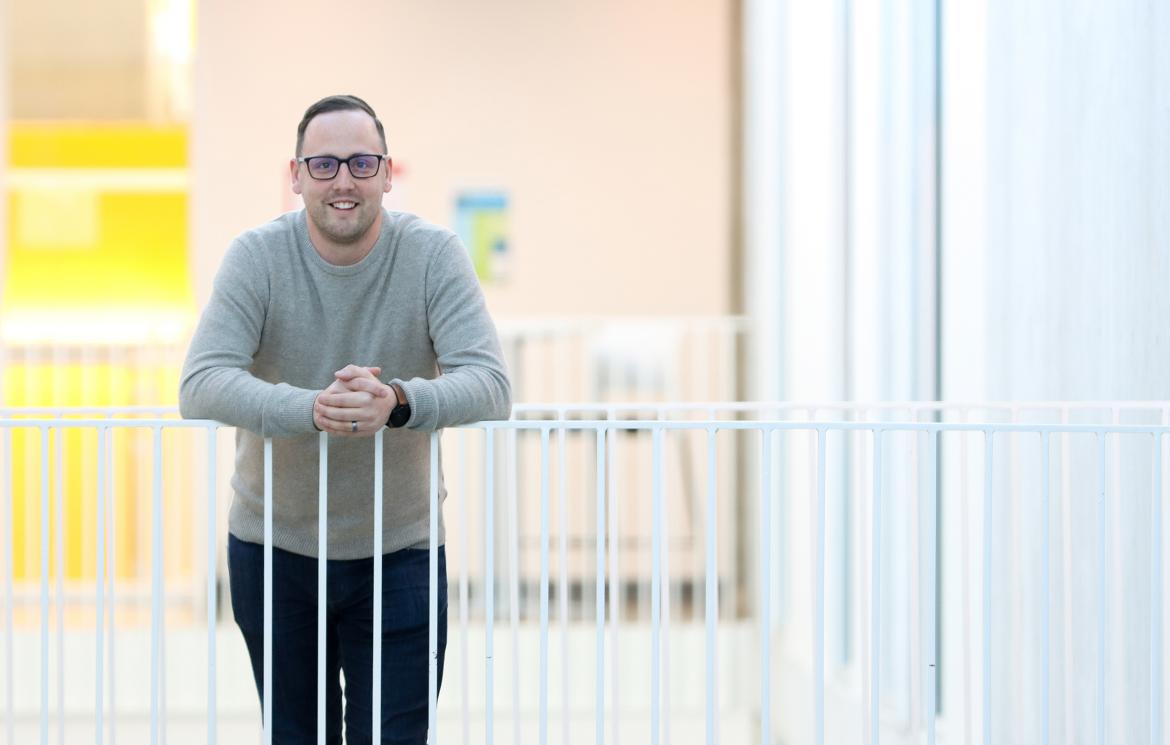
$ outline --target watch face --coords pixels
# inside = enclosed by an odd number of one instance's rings
[[[402,427],[408,422],[411,416],[411,409],[409,404],[397,404],[391,412],[389,420],[392,427]]]

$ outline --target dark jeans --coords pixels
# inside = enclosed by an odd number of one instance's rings
[[[381,743],[425,745],[428,725],[429,591],[429,551],[407,549],[383,556]],[[272,720],[274,745],[316,744],[317,733],[317,559],[273,548],[273,569]],[[373,566],[371,560],[327,560],[326,653],[326,695],[327,743],[337,745],[342,742],[342,692],[339,673],[345,673],[345,741],[350,745],[371,744],[372,711],[371,707]],[[263,700],[263,546],[228,536],[228,562],[233,612],[248,649],[257,688]],[[441,685],[447,633],[447,587],[445,553],[441,546],[439,552],[438,678]]]

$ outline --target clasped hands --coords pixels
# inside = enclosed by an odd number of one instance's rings
[[[335,373],[335,380],[316,397],[313,409],[313,420],[317,428],[332,435],[348,437],[364,437],[372,435],[386,425],[392,409],[398,403],[393,388],[377,379],[381,372],[381,367],[366,367],[350,364]]]

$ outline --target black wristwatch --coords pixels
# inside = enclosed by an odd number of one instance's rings
[[[399,428],[405,425],[411,417],[411,408],[406,398],[405,393],[398,384],[390,383],[391,387],[395,394],[397,402],[391,412],[386,426],[390,428]]]

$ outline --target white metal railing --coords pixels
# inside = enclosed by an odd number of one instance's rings
[[[561,740],[680,742],[772,741],[775,734],[793,742],[989,742],[1114,741],[1137,719],[1152,743],[1163,742],[1165,697],[1164,456],[1170,404],[1134,402],[1059,404],[712,404],[518,405],[514,421],[475,424],[446,434],[446,448],[459,451],[458,519],[448,528],[448,566],[458,578],[458,618],[459,678],[447,676],[443,705],[436,700],[437,553],[431,552],[430,721],[434,733],[441,713],[470,742],[473,719],[489,744],[509,721],[516,743],[524,731],[546,743],[555,688],[560,687]],[[217,423],[154,418],[119,418],[58,410],[10,412],[1,422],[4,452],[5,640],[5,728],[8,743],[50,739],[50,595],[56,596],[56,732],[66,742],[66,633],[78,627],[64,615],[62,501],[52,488],[63,431],[89,431],[98,447],[92,633],[92,735],[95,742],[115,742],[127,707],[115,705],[115,577],[111,562],[114,495],[109,465],[113,432],[128,428],[149,431],[151,441],[150,742],[163,741],[167,728],[167,618],[164,563],[164,434],[185,435],[206,468],[206,704],[200,741],[215,742],[221,727],[216,670],[218,622]],[[39,707],[17,702],[16,640],[34,614],[14,615],[12,438],[23,431],[40,442]],[[678,501],[667,474],[688,457],[669,453],[682,437],[702,441],[706,468],[682,475],[704,482],[701,621],[672,620],[687,587],[697,607],[700,585],[671,583]],[[623,612],[622,506],[649,500],[649,615]],[[569,498],[586,500],[593,517],[591,618],[569,619]],[[1004,604],[1012,616],[1039,613],[1041,634],[1033,657],[1019,629],[997,633],[996,579],[1026,574],[1030,565],[1014,554],[1020,538],[1040,546],[1037,598],[1014,589]],[[526,612],[521,600],[521,493],[526,474],[538,485],[538,612]],[[1006,650],[1022,652],[1015,667],[1036,667],[1037,722],[998,713],[995,688],[1022,689],[999,669]],[[1061,622],[1053,625],[1052,504],[1070,506],[1084,488],[1092,496],[1093,519],[1078,527],[1072,508],[1061,508]],[[1134,646],[1132,605],[1145,609],[1147,675],[1117,675],[1109,660]],[[950,707],[938,697],[938,628],[968,640],[941,678],[965,689]],[[1040,507],[1039,536],[1014,520],[1008,549],[995,550],[996,514],[1021,511],[1034,497]],[[1120,540],[1121,505],[1148,498],[1146,547]],[[271,441],[266,448],[265,628],[271,629]],[[836,534],[827,510],[835,492],[854,492],[857,524]],[[620,465],[638,454],[629,436],[648,438],[648,485],[626,483]],[[863,652],[832,659],[825,631],[836,623],[859,640]],[[833,551],[856,543],[857,579],[825,569],[828,543]],[[739,520],[729,539],[745,545],[744,571],[727,573],[722,516]],[[511,660],[495,655],[497,583],[507,605]],[[593,680],[573,671],[576,631],[591,633]],[[1087,524],[1094,557],[1089,574],[1079,575],[1068,556]],[[747,473],[734,487],[749,498],[747,517],[726,511],[728,469]],[[941,494],[965,517],[982,516],[956,533],[937,517]],[[482,709],[472,709],[472,636],[482,648]],[[560,679],[552,675],[550,632],[554,588],[561,641]],[[963,545],[958,573],[939,565],[941,542],[956,539]],[[439,510],[438,449],[441,435],[431,437],[431,509]],[[511,712],[496,712],[496,677],[511,672]],[[808,511],[807,562],[797,559],[799,502]],[[1091,678],[1092,717],[1076,712],[1078,680]],[[694,704],[678,667],[702,673],[702,700]],[[1124,566],[1149,572],[1145,602],[1134,601],[1135,585]],[[827,597],[856,595],[859,614],[827,607]],[[521,469],[519,455],[529,438],[539,454],[539,468]],[[794,584],[807,577],[807,614],[793,611]],[[909,660],[907,680],[888,681],[891,659]],[[1077,637],[1070,629],[1090,622],[1079,613],[1078,598],[1091,604],[1091,630]],[[808,692],[807,707],[788,695],[794,675]],[[497,543],[507,545],[506,587],[497,571]],[[725,590],[739,585],[743,595],[734,609],[721,602]],[[572,452],[574,437],[593,457],[575,467]],[[1052,668],[1061,671],[1060,706],[1053,705]],[[755,626],[746,648],[727,631]],[[649,654],[644,675],[631,673],[631,659]],[[908,641],[889,643],[892,628],[906,624]],[[557,579],[553,579],[553,511],[557,518]],[[270,691],[272,648],[265,648],[265,691]],[[1092,664],[1073,647],[1091,636]],[[957,603],[958,632],[941,617]],[[898,688],[906,688],[907,707],[889,705]],[[1071,423],[1087,413],[1103,414],[1104,423]],[[375,477],[374,505],[380,519],[381,481]],[[702,726],[671,730],[671,721],[698,721]],[[1008,422],[969,422],[976,412]],[[890,558],[905,549],[905,573]],[[265,700],[263,722],[271,733],[271,707]],[[321,468],[321,503],[327,498],[327,475]],[[692,645],[672,656],[672,639]],[[320,458],[325,463],[329,439],[320,436]],[[20,681],[32,681],[35,670],[21,667]],[[909,611],[890,609],[892,592]],[[688,667],[701,644],[703,665]],[[1039,413],[1054,423],[1021,422]],[[1121,423],[1125,416],[1152,419],[1145,423]],[[702,628],[701,638],[684,634],[691,625]],[[535,660],[535,682],[522,671]],[[795,411],[809,421],[784,420]],[[591,727],[579,714],[592,710]]]

